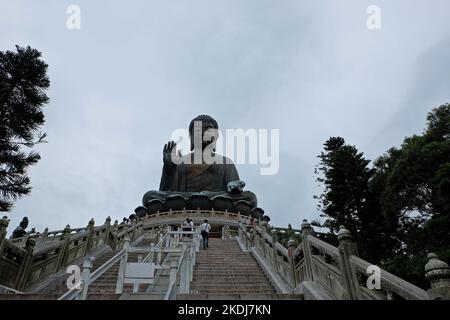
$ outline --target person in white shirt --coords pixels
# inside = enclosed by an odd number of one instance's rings
[[[211,229],[211,227],[208,223],[208,220],[205,219],[203,224],[200,227],[202,237],[203,241],[203,249],[205,249],[209,247],[208,241],[209,243],[209,233]]]
[[[186,218],[186,219],[183,223],[182,225],[183,231],[192,231],[193,223],[190,219],[191,218]]]

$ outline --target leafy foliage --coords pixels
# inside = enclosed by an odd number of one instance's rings
[[[26,173],[28,167],[37,163],[40,158],[39,154],[33,151],[25,152],[24,148],[31,148],[37,143],[45,142],[45,134],[36,132],[44,124],[45,120],[42,108],[49,100],[45,93],[50,84],[47,74],[47,64],[40,59],[41,53],[35,49],[16,46],[17,52],[10,51],[0,52],[0,211],[6,211],[10,210],[15,200],[31,192],[30,180]]]
[[[429,112],[427,119],[427,126],[422,134],[406,138],[400,148],[392,148],[373,162],[372,168],[368,167],[370,163],[354,146],[347,145],[342,137],[332,137],[325,142],[323,152],[319,155],[320,163],[316,170],[319,175],[318,181],[324,186],[324,191],[319,197],[319,208],[326,219],[324,225],[329,226],[331,235],[335,235],[340,224],[351,231],[358,245],[361,256],[372,262],[377,263],[407,280],[424,287],[428,285],[424,277],[424,266],[427,252],[433,251],[443,260],[449,262],[450,250],[450,104],[445,104]]]
[[[384,257],[380,255],[380,247],[385,247],[386,227],[387,223],[381,213],[376,196],[372,191],[369,183],[376,171],[368,166],[370,161],[364,158],[363,153],[358,152],[355,146],[348,145],[342,137],[331,137],[324,143],[324,151],[319,156],[321,161],[315,172],[320,175],[316,180],[324,185],[324,191],[319,197],[319,206],[326,220],[323,226],[327,226],[330,230],[330,234],[336,234],[340,226],[343,225],[352,232],[356,242],[360,244],[361,256],[379,262]]]

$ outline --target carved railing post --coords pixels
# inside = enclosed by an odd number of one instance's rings
[[[117,246],[118,228],[118,220],[115,220],[114,224],[112,228],[112,239],[110,243],[109,243],[112,249],[113,250],[117,250]]]
[[[314,280],[312,265],[312,255],[308,237],[312,232],[313,231],[312,227],[305,218],[301,225],[302,246],[304,257],[304,261],[305,265],[304,269],[304,273],[303,277],[305,280],[312,281]]]
[[[172,260],[170,264],[169,282],[169,284],[170,286],[173,282],[174,288],[171,290],[176,290],[175,285],[176,287],[177,277],[177,262],[176,260]]]
[[[4,243],[6,240],[7,228],[9,224],[9,221],[6,215],[2,217],[4,218],[0,219],[0,256],[1,254],[3,249]]]
[[[352,241],[352,237],[350,232],[344,226],[340,226],[338,234],[338,238],[339,244],[338,248],[339,254],[339,263],[345,288],[346,288],[348,297],[351,300],[358,300],[362,298],[360,286],[356,274],[353,269],[349,261],[351,255],[358,256],[356,244]]]
[[[28,238],[26,242],[25,247],[26,253],[22,261],[18,274],[17,290],[23,290],[26,286],[31,268],[33,259],[33,251],[36,244],[36,239],[32,238]]]
[[[119,243],[119,248],[123,248],[123,245],[125,238],[128,238],[130,242],[134,239],[130,238],[129,233],[129,229],[128,225],[124,225],[121,231],[121,234],[123,231],[123,239],[121,243]]]
[[[297,246],[297,244],[295,240],[291,238],[287,243],[288,247],[289,264],[290,266],[289,270],[291,275],[291,280],[293,283],[292,289],[293,287],[294,289],[297,285],[297,281],[295,271],[295,265],[294,252]]]
[[[247,235],[247,227],[245,223],[244,222],[240,222],[239,225],[239,235],[241,239],[243,242],[245,249],[249,250],[249,243]]]
[[[123,256],[120,261],[119,271],[117,280],[116,285],[116,294],[122,294],[123,292],[123,286],[125,275],[126,268],[126,264],[128,260],[128,250],[130,242],[130,239],[126,235],[124,239],[123,249],[125,249],[124,255]]]
[[[261,247],[264,256],[267,257],[267,252],[265,235],[268,233],[269,233],[268,227],[268,223],[266,221],[262,221],[261,226],[261,239],[262,249]]]
[[[251,236],[252,234],[251,243],[251,247],[257,247],[257,238],[256,223],[254,220],[252,224],[251,222]]]
[[[48,238],[48,236],[49,230],[47,226],[41,236],[42,238],[42,240],[44,240]]]
[[[222,228],[222,239],[230,239],[230,229],[228,225],[223,225]]]
[[[279,241],[279,237],[278,232],[274,229],[273,228],[271,232],[272,238],[272,245],[273,255],[274,259],[273,264],[276,272],[279,272],[279,268],[277,256],[276,243],[280,242]]]
[[[189,282],[189,261],[188,257],[189,253],[187,245],[187,243],[183,243],[182,246],[182,252],[185,252],[185,257],[181,263],[179,272],[180,274],[180,283],[179,292],[182,293],[190,293],[188,292]]]
[[[111,229],[111,218],[112,217],[108,216],[105,221],[105,234],[104,243],[108,245],[110,244],[109,239],[110,239]]]
[[[68,256],[68,252],[70,241],[71,231],[70,226],[71,225],[67,224],[60,237],[60,240],[64,241],[64,242],[61,247],[58,260],[59,260],[57,271],[61,270],[66,264],[66,261]]]
[[[82,269],[80,277],[83,282],[82,290],[80,294],[78,295],[76,299],[79,300],[86,300],[88,293],[90,277],[90,275],[92,268],[92,261],[95,259],[92,257],[88,259],[87,259],[83,262]]]
[[[95,233],[95,222],[93,218],[91,218],[86,229],[87,233],[88,231],[87,241],[85,249],[84,255],[86,255],[92,250],[93,244],[93,240]]]
[[[190,282],[192,281],[193,277],[193,265],[194,261],[192,259],[192,249],[193,251],[192,243],[188,243],[187,246],[186,266],[186,273],[187,271],[185,282],[186,280],[185,289],[185,293],[189,294],[190,292]]]
[[[428,257],[428,261],[425,267],[425,277],[431,282],[431,287],[428,291],[432,299],[439,300],[450,300],[450,269],[448,264],[438,259],[437,255],[433,253],[429,253],[427,259]]]

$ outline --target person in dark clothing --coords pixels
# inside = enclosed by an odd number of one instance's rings
[[[211,227],[208,223],[208,220],[205,219],[203,224],[200,227],[203,243],[203,249],[205,249],[209,247],[209,233],[211,229]]]

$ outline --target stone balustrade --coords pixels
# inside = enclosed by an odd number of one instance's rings
[[[242,248],[252,252],[280,293],[302,293],[306,299],[368,299],[372,300],[399,299],[425,300],[430,299],[450,299],[450,268],[435,255],[430,253],[424,272],[432,287],[427,292],[379,268],[380,281],[379,288],[371,289],[367,285],[372,274],[367,271],[377,269],[372,264],[360,258],[349,231],[341,227],[338,234],[338,248],[318,238],[311,225],[305,219],[299,230],[288,228],[273,228],[265,221],[260,221],[239,213],[225,212],[210,210],[186,210],[174,211],[170,210],[144,217],[130,224],[118,224],[117,219],[113,225],[109,216],[103,225],[97,226],[92,218],[85,228],[72,228],[68,225],[64,229],[50,232],[46,229],[43,233],[12,240],[6,239],[6,232],[9,222],[7,218],[0,219],[0,285],[17,290],[23,290],[53,274],[63,270],[68,266],[103,245],[107,245],[116,251],[122,250],[127,240],[134,241],[146,233],[152,234],[157,237],[166,234],[170,226],[180,224],[189,216],[197,225],[208,219],[210,223],[222,224],[222,238],[237,237]],[[292,231],[295,237],[283,245],[279,240],[280,232]]]
[[[431,281],[431,288],[428,292],[390,273],[378,268],[380,277],[379,288],[370,289],[367,283],[372,280],[373,272],[378,267],[358,257],[356,245],[352,242],[351,233],[342,226],[338,234],[339,246],[335,247],[315,237],[313,228],[305,219],[301,226],[301,243],[297,243],[292,239],[288,241],[287,248],[280,243],[277,237],[280,228],[270,228],[266,222],[259,221],[250,223],[242,220],[239,224],[238,234],[239,241],[247,250],[252,251],[271,279],[276,285],[278,291],[303,293],[306,299],[373,300],[399,299],[414,300],[443,299],[450,299],[450,269],[447,264],[439,260],[433,253],[428,256],[429,261],[425,267],[426,277]]]
[[[133,240],[142,235],[143,229],[142,221],[129,225],[119,225],[117,221],[112,225],[109,216],[103,225],[97,226],[92,218],[86,227],[73,229],[68,225],[62,230],[49,232],[45,231],[41,234],[35,234],[19,239],[10,240],[5,238],[9,221],[6,216],[0,220],[0,284],[13,289],[22,290],[52,274],[59,272],[75,261],[83,257],[105,243],[115,250],[119,250],[123,245],[126,236]]]

